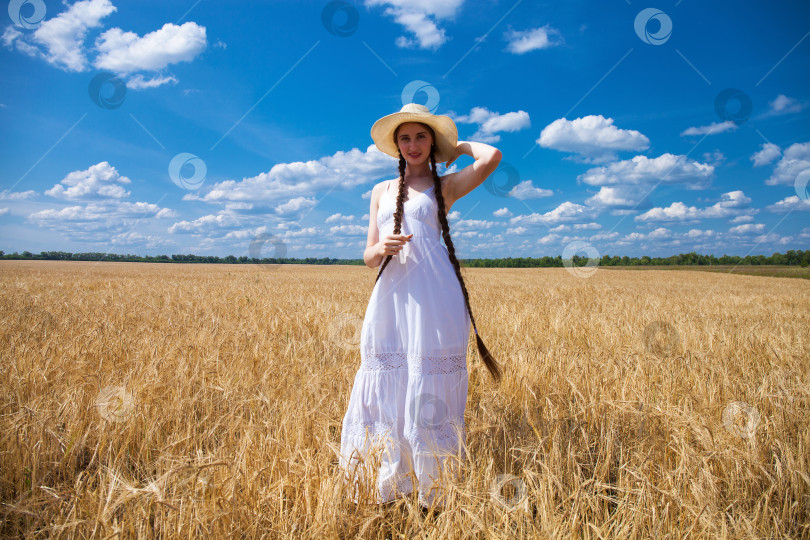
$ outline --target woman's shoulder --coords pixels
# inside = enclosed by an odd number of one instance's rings
[[[383,180],[374,185],[373,190],[374,192],[378,192],[385,191],[385,188],[386,190],[388,183],[392,180]]]
[[[399,177],[383,180],[378,183],[374,186],[374,189],[383,192],[389,189],[396,189],[399,182]]]
[[[382,180],[376,184],[372,187],[371,196],[372,202],[378,201],[380,196],[386,191],[388,183],[393,180]]]

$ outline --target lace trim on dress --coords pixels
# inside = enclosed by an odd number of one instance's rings
[[[381,439],[381,438],[394,432],[395,426],[394,422],[375,420],[353,420],[347,424],[347,435],[353,440],[362,440],[366,438],[366,429],[372,441]]]
[[[404,434],[405,438],[410,442],[413,447],[426,445],[429,447],[434,444],[452,451],[465,429],[465,423],[463,415],[458,417],[449,419],[440,423],[434,424],[431,422],[416,422],[412,425],[406,427]]]
[[[466,354],[436,355],[421,355],[404,352],[366,352],[361,362],[360,371],[375,372],[403,369],[408,369],[409,373],[416,375],[447,374],[455,373],[466,369]]]
[[[386,352],[376,353],[368,352],[363,355],[361,362],[360,371],[370,371],[374,372],[404,369],[408,368],[407,353],[393,352]]]
[[[405,475],[398,478],[382,482],[380,486],[380,494],[383,502],[388,502],[401,496],[410,494],[413,490],[413,484],[410,475]]]

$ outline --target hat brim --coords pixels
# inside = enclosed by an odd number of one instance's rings
[[[398,125],[408,122],[420,122],[431,126],[435,134],[435,140],[436,150],[434,154],[436,162],[445,162],[451,158],[458,143],[458,132],[455,124],[449,116],[407,112],[397,112],[385,116],[377,120],[371,128],[371,136],[377,148],[382,152],[395,158],[399,157],[398,147],[393,138],[393,133]]]

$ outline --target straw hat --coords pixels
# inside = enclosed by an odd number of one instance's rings
[[[458,143],[458,132],[455,124],[449,116],[432,114],[424,104],[408,103],[403,106],[399,112],[387,115],[377,120],[371,128],[371,136],[376,146],[380,151],[393,157],[399,158],[398,146],[393,138],[394,131],[398,125],[407,122],[420,122],[428,125],[434,130],[435,136],[434,142],[435,146],[434,155],[437,163],[448,161],[452,156]]]

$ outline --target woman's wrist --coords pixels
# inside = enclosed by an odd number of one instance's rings
[[[383,257],[377,252],[379,243],[367,247],[364,252],[364,261],[367,266],[373,269],[378,267],[381,263]]]

